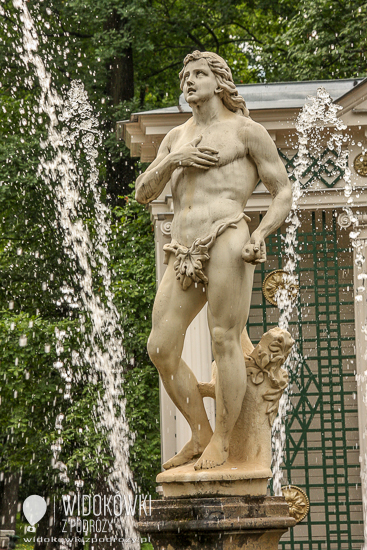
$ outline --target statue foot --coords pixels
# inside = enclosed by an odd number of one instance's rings
[[[192,439],[181,449],[181,451],[162,465],[165,470],[177,467],[185,464],[200,456],[203,452],[206,446],[206,444],[202,445],[198,443],[195,444]]]
[[[217,443],[212,440],[206,448],[202,455],[199,459],[194,466],[195,470],[205,469],[209,469],[214,468],[223,464],[227,460],[228,456],[228,450],[224,450],[223,443]]]

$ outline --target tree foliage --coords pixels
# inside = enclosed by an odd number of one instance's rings
[[[124,333],[125,360],[123,365],[128,417],[135,439],[131,452],[131,466],[138,484],[144,492],[154,494],[155,476],[160,466],[158,376],[147,355],[146,348],[155,289],[154,240],[148,212],[136,203],[130,194],[130,186],[142,167],[115,136],[115,122],[129,118],[131,113],[176,104],[180,93],[178,75],[184,56],[194,49],[215,51],[227,59],[237,83],[361,77],[366,74],[366,4],[351,0],[300,0],[205,0],[197,5],[177,0],[30,0],[27,4],[36,25],[39,41],[39,53],[52,75],[53,88],[63,97],[74,79],[82,79],[101,125],[104,137],[98,161],[103,200],[110,206],[113,225],[109,243],[115,300]],[[0,362],[1,394],[0,423],[1,452],[0,470],[23,472],[22,497],[34,492],[47,495],[59,494],[64,487],[52,463],[53,453],[66,464],[73,481],[81,478],[92,489],[110,469],[113,458],[108,448],[106,435],[94,430],[93,407],[103,390],[100,378],[88,381],[88,372],[84,371],[72,387],[72,400],[65,398],[65,373],[53,365],[58,363],[57,334],[65,333],[64,361],[82,337],[78,318],[61,297],[64,284],[78,287],[73,276],[75,268],[64,248],[55,213],[54,194],[44,183],[38,170],[41,157],[50,158],[53,147],[43,148],[48,120],[38,107],[41,89],[31,67],[25,65],[21,22],[11,0],[1,0],[0,7],[0,123],[2,139],[0,145],[0,343],[2,351]],[[93,203],[86,191],[85,205],[79,213],[91,232],[95,231]],[[61,413],[65,417],[62,435],[57,427],[57,417]],[[79,169],[86,170],[85,159],[79,154]]]
[[[130,429],[137,435],[131,454],[131,465],[135,474],[135,481],[147,492],[153,495],[155,491],[155,476],[160,468],[159,401],[158,373],[150,361],[146,349],[147,340],[151,326],[151,314],[156,289],[154,236],[149,213],[138,204],[133,197],[134,193],[124,197],[126,203],[120,207],[116,207],[114,211],[116,222],[113,228],[113,237],[111,241],[111,249],[113,260],[112,266],[115,272],[114,283],[115,300],[121,315],[121,321],[124,331],[124,344],[127,355],[128,365],[125,372],[127,407]]]
[[[98,394],[104,395],[102,381],[96,373],[89,373],[87,366],[75,376],[70,393],[67,389],[71,351],[79,347],[80,320],[63,316],[54,305],[52,293],[43,291],[46,306],[34,316],[23,310],[20,303],[9,301],[3,298],[0,328],[0,344],[3,351],[1,358],[1,400],[3,405],[0,409],[0,435],[2,442],[0,469],[4,471],[22,471],[24,499],[31,489],[38,494],[59,496],[66,487],[59,479],[60,467],[52,468],[54,450],[56,460],[66,465],[68,474],[72,481],[83,479],[86,491],[93,491],[97,479],[108,474],[113,463],[106,435],[97,430],[95,410]],[[111,238],[111,268],[114,272],[113,284],[123,330],[126,361],[121,367],[124,371],[124,395],[126,399],[130,429],[135,436],[130,460],[136,482],[142,492],[153,494],[155,489],[154,479],[160,465],[158,376],[147,355],[146,344],[150,326],[150,316],[155,290],[154,255],[154,240],[148,212],[140,208],[132,197],[126,197],[124,206],[117,208]],[[24,282],[28,292],[38,285],[31,280]],[[61,432],[58,427],[57,417],[61,414],[65,418]]]
[[[256,50],[257,66],[260,70],[264,67],[264,78],[269,81],[300,80],[316,80],[325,79],[362,77],[366,75],[367,34],[364,24],[367,13],[367,4],[352,0],[343,0],[336,2],[329,0],[303,0],[297,3],[286,0],[271,2],[266,1],[260,3],[273,19],[277,17],[278,29],[271,41],[267,41]]]

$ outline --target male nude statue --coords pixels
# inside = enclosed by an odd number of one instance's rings
[[[158,290],[153,310],[153,327],[148,343],[148,352],[159,372],[166,390],[191,427],[192,437],[180,452],[163,465],[165,469],[179,466],[195,459],[195,469],[209,469],[223,464],[227,460],[230,436],[240,412],[246,389],[246,367],[240,340],[249,312],[255,265],[266,260],[265,238],[282,224],[291,209],[291,186],[274,144],[264,127],[251,120],[245,102],[234,85],[230,69],[222,58],[213,53],[196,51],[186,56],[180,76],[181,86],[186,100],[192,108],[193,116],[184,124],[171,130],[164,139],[155,160],[136,181],[136,200],[144,204],[156,199],[170,179],[174,206],[174,217],[171,228],[172,242],[165,246],[168,266]],[[207,301],[208,305],[208,322],[212,340],[212,349],[217,368],[216,395],[216,426],[213,434],[208,420],[196,377],[181,357],[187,328]],[[250,236],[244,209],[260,178],[272,195],[272,203],[257,229]]]

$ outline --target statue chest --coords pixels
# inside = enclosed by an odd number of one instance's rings
[[[217,123],[199,131],[192,131],[192,129],[183,132],[172,148],[172,151],[178,150],[182,145],[190,142],[202,134],[202,138],[197,148],[208,146],[218,151],[219,160],[218,167],[226,165],[245,156],[247,152],[244,143],[240,140],[237,125],[226,123]]]

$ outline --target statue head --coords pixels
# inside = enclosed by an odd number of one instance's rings
[[[201,52],[197,50],[192,53],[187,55],[184,60],[183,68],[179,74],[181,91],[183,88],[183,77],[185,68],[188,63],[192,61],[196,61],[200,59],[205,59],[210,69],[215,76],[219,88],[221,89],[220,96],[225,107],[232,112],[237,112],[244,116],[249,117],[249,112],[246,106],[245,100],[240,96],[234,83],[231,71],[224,59],[212,52]]]

